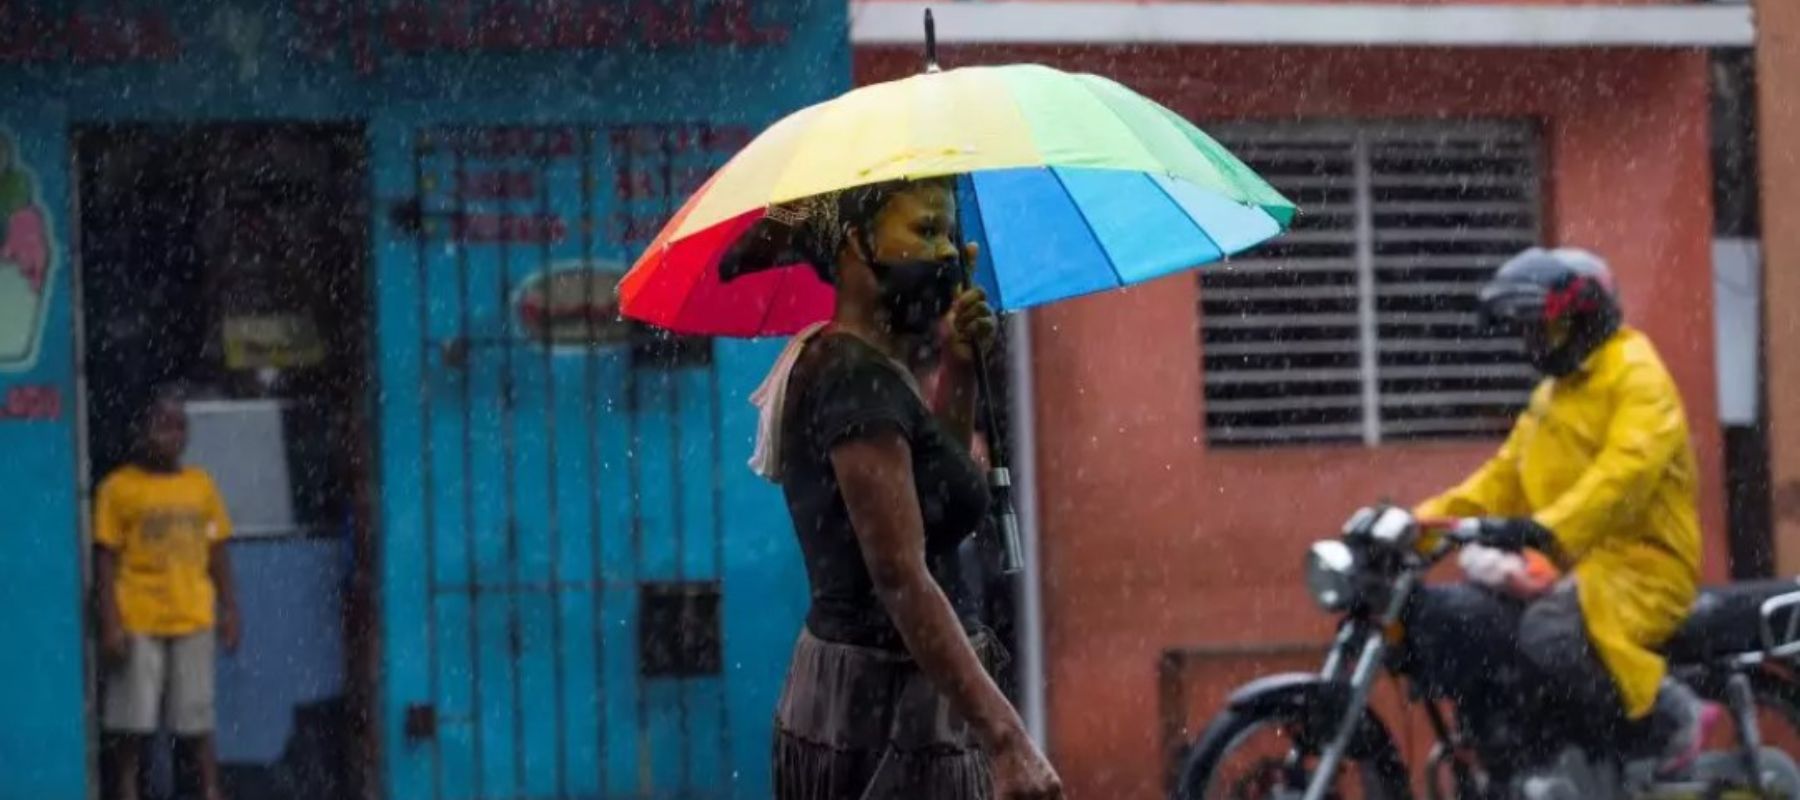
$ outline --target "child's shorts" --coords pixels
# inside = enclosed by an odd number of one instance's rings
[[[197,736],[212,733],[215,719],[214,695],[215,635],[210,629],[184,636],[167,637],[132,634],[128,637],[128,654],[123,661],[107,669],[102,724],[107,732],[129,734],[155,734],[161,722],[177,736]]]

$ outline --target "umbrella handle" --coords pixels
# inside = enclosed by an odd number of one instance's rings
[[[1023,568],[1024,556],[1016,513],[1011,494],[1012,481],[1006,462],[1005,448],[998,445],[999,422],[986,348],[977,341],[971,341],[970,345],[978,392],[978,400],[985,417],[990,445],[988,449],[990,468],[988,479],[994,517],[1003,546],[1002,573],[1009,576],[1018,574]],[[935,69],[935,38],[931,12],[926,10],[927,43],[929,67]],[[964,263],[962,286],[964,290],[978,286],[974,276],[979,264]],[[966,253],[966,244],[959,231],[955,237],[956,257],[961,261]],[[967,176],[961,176],[958,181],[967,180]]]
[[[970,345],[977,382],[979,395],[990,437],[998,436],[998,419],[995,409],[986,349],[977,341],[970,341]],[[975,277],[976,263],[963,263],[961,288],[964,292],[978,287]],[[1004,458],[999,448],[990,447],[990,461],[996,470],[1005,471]],[[954,237],[956,256],[959,262],[963,261],[967,251],[967,244],[959,234]],[[930,24],[929,11],[927,11],[927,24]]]
[[[1004,575],[1015,575],[1022,570],[1024,557],[1016,513],[1011,494],[1012,483],[1004,452],[998,440],[999,427],[986,350],[977,342],[971,342],[978,389],[978,401],[984,409],[990,445],[988,449],[990,466],[988,479],[993,511],[1003,546],[1002,571]]]

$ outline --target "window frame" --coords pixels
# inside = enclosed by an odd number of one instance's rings
[[[1283,398],[1261,401],[1271,408],[1310,409],[1351,408],[1346,400],[1354,396],[1357,433],[1349,436],[1343,421],[1310,425],[1288,421],[1237,427],[1213,421],[1219,405],[1228,402],[1238,414],[1256,405],[1257,400],[1215,398],[1208,377],[1222,370],[1207,367],[1207,356],[1233,344],[1208,341],[1209,323],[1205,309],[1210,271],[1230,268],[1230,261],[1202,269],[1199,277],[1199,325],[1203,393],[1202,425],[1208,446],[1243,449],[1361,443],[1368,447],[1416,441],[1488,441],[1504,436],[1504,430],[1440,431],[1387,418],[1395,399],[1432,393],[1382,388],[1383,375],[1399,370],[1419,375],[1454,375],[1455,366],[1383,367],[1384,341],[1408,341],[1417,346],[1442,348],[1447,341],[1465,345],[1439,352],[1506,354],[1518,348],[1504,339],[1399,338],[1382,336],[1383,269],[1392,269],[1376,251],[1383,231],[1376,218],[1382,204],[1375,196],[1381,180],[1376,167],[1378,146],[1389,142],[1422,143],[1452,139],[1490,141],[1498,149],[1519,149],[1524,160],[1519,199],[1511,204],[1530,215],[1529,226],[1510,229],[1532,244],[1545,243],[1549,221],[1548,189],[1551,178],[1542,121],[1531,117],[1472,117],[1433,119],[1399,117],[1285,121],[1229,121],[1212,124],[1207,130],[1236,153],[1249,141],[1263,140],[1274,145],[1347,145],[1350,171],[1348,210],[1336,203],[1324,207],[1351,215],[1349,265],[1354,274],[1354,337],[1356,394],[1322,394],[1310,402]],[[1346,338],[1322,338],[1297,347],[1296,353],[1344,353]],[[1337,326],[1315,322],[1292,322],[1272,328],[1328,330]],[[1497,267],[1506,256],[1435,256],[1440,259],[1476,258]],[[1283,256],[1260,256],[1253,250],[1237,259],[1281,262]],[[1524,388],[1507,407],[1522,410],[1531,390]],[[1465,397],[1505,395],[1512,391],[1488,389],[1463,393]],[[1516,365],[1495,367],[1500,376],[1518,378]],[[1233,348],[1247,355],[1258,351],[1255,344],[1238,344]],[[1339,178],[1326,172],[1321,179],[1327,184]],[[1494,235],[1503,235],[1508,229],[1496,226]],[[1293,241],[1289,232],[1275,242]],[[1301,219],[1309,212],[1305,203],[1301,203]],[[1278,266],[1270,274],[1287,273]],[[1438,396],[1457,394],[1438,390]]]

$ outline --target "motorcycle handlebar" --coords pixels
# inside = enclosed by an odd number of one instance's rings
[[[1477,543],[1480,541],[1480,524],[1477,518],[1435,518],[1433,519],[1420,519],[1418,523],[1422,531],[1441,535],[1446,540],[1459,546]]]

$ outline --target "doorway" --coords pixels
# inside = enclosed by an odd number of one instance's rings
[[[243,642],[237,653],[221,656],[217,681],[218,749],[229,792],[237,797],[349,797],[360,779],[362,690],[358,680],[369,626],[363,578],[370,542],[369,318],[367,164],[362,127],[336,124],[236,123],[193,125],[137,124],[80,127],[75,133],[88,478],[94,486],[129,458],[134,417],[163,386],[177,385],[188,403],[192,433],[186,461],[206,469],[220,487],[235,527],[231,550],[244,626]],[[160,761],[144,796],[169,797],[186,782],[187,766]],[[113,785],[103,758],[101,786]]]

